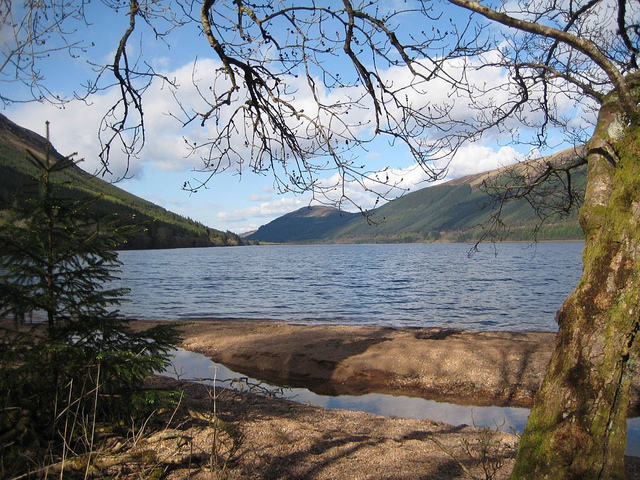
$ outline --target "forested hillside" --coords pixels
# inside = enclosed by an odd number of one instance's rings
[[[57,181],[63,184],[67,195],[72,197],[89,196],[98,196],[92,207],[99,216],[114,214],[122,216],[130,224],[134,223],[140,225],[140,229],[121,249],[167,248],[241,245],[247,242],[235,233],[216,230],[194,221],[176,214],[121,189],[76,167],[61,172]],[[39,156],[44,152],[46,141],[43,137],[12,122],[4,116],[0,114],[0,211],[9,209],[14,202],[22,200],[34,168],[27,159],[28,150]],[[59,159],[63,157],[53,148],[53,157]]]
[[[498,170],[462,177],[443,184],[428,187],[409,193],[370,212],[368,218],[359,213],[341,212],[331,207],[311,207],[292,212],[276,219],[245,238],[256,241],[282,243],[331,243],[458,242],[473,242],[480,238],[491,225],[496,206],[482,186],[483,181],[500,183],[505,169]],[[497,233],[500,240],[526,241],[539,240],[566,240],[583,239],[583,234],[578,222],[576,208],[566,215],[552,215],[543,222],[529,202],[522,199],[506,203],[501,210],[501,219],[505,224]],[[573,187],[581,193],[586,184],[586,169],[573,175]],[[548,187],[543,193],[547,196],[555,196],[564,186],[560,183]],[[568,150],[557,155],[571,154]],[[534,161],[540,163],[548,160],[541,159]]]

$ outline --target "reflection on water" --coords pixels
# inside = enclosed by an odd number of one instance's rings
[[[494,428],[498,427],[504,431],[523,431],[530,410],[524,408],[465,406],[419,398],[372,393],[360,396],[341,395],[337,396],[328,396],[316,394],[304,388],[284,388],[267,384],[258,380],[248,379],[248,383],[259,383],[268,390],[281,391],[284,397],[304,404],[308,404],[330,409],[339,409],[372,413],[390,417],[397,417],[415,419],[428,419],[455,425],[463,424]],[[178,348],[173,361],[173,369],[164,374],[174,378],[208,380],[226,381],[246,377],[210,360],[206,356]],[[628,455],[640,456],[640,418],[628,419],[627,450]]]

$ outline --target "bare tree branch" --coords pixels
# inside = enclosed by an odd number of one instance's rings
[[[553,28],[540,23],[532,22],[513,17],[485,6],[474,0],[448,0],[452,3],[477,13],[491,20],[520,31],[546,37],[565,44],[584,54],[600,68],[604,71],[621,98],[623,104],[629,116],[634,116],[636,104],[633,96],[624,78],[623,74],[601,51],[594,43],[586,39],[572,34],[567,31]],[[585,11],[600,0],[591,3]]]

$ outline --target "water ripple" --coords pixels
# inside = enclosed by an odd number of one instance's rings
[[[467,245],[453,244],[266,246],[120,252],[123,263],[120,284],[131,288],[131,302],[123,304],[120,309],[127,317],[166,319],[193,317],[236,318],[269,318],[281,321],[309,323],[340,323],[368,325],[450,327],[481,330],[494,329],[556,331],[555,313],[580,279],[583,243],[541,243],[533,248],[517,243],[499,244],[496,257],[491,246],[469,258]]]

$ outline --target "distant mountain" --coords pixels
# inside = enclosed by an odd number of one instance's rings
[[[246,239],[274,243],[310,243],[324,241],[339,237],[342,231],[353,222],[357,222],[363,218],[360,213],[347,213],[331,207],[319,206],[310,206],[284,215],[261,227],[256,231],[245,236]]]
[[[100,200],[94,203],[94,207],[98,214],[103,215],[117,213],[126,217],[135,216],[135,222],[140,224],[145,228],[121,248],[136,249],[194,247],[240,245],[248,242],[234,233],[216,230],[171,212],[163,208],[127,192],[76,167],[62,172],[60,181],[64,183],[67,194],[76,196],[83,195],[101,195]],[[45,138],[16,124],[0,113],[0,211],[10,209],[13,202],[19,199],[24,186],[29,182],[29,176],[35,168],[26,160],[28,150],[38,155],[44,155],[46,144]],[[53,148],[52,155],[55,160],[64,157]]]
[[[468,242],[478,239],[491,219],[490,197],[480,189],[483,181],[490,179],[500,180],[505,173],[506,169],[497,169],[492,171],[461,177],[442,184],[421,189],[403,196],[369,212],[369,220],[359,213],[346,213],[330,207],[306,207],[278,218],[245,237],[253,241],[280,243],[399,243],[422,242]],[[510,229],[504,235],[504,240],[560,240],[583,239],[576,212],[564,218],[556,216],[549,219],[534,233],[540,221],[532,207],[524,200],[507,203],[502,211],[502,218]],[[550,157],[520,164],[515,168],[524,169],[537,163],[555,161],[573,154],[573,150],[567,150]],[[583,190],[586,183],[586,168],[573,175],[574,186]],[[559,184],[551,188],[561,188]]]

